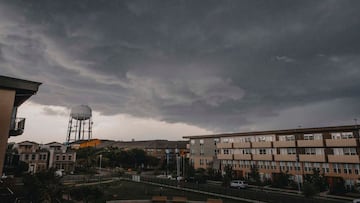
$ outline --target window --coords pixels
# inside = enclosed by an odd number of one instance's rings
[[[223,154],[229,154],[229,149],[223,149]]]
[[[276,167],[276,162],[271,162],[271,169],[272,169],[276,170],[277,166]]]
[[[304,140],[322,140],[323,138],[321,133],[316,133],[312,134],[304,134]]]
[[[66,158],[64,154],[62,157],[62,160],[65,160]]]
[[[214,145],[218,145],[216,144],[220,141],[219,138],[214,138]]]
[[[36,156],[35,154],[32,154],[31,159],[34,160],[35,160]]]
[[[287,154],[290,154],[288,155],[292,154],[296,154],[296,148],[287,148]]]
[[[29,155],[27,153],[25,156],[25,160],[28,160],[29,159]]]
[[[219,149],[215,149],[215,151],[214,149],[215,155],[219,154]]]
[[[245,142],[251,142],[251,138],[250,137],[246,137],[245,140]]]
[[[304,171],[306,171],[310,172],[312,169],[312,163],[308,162],[305,162],[304,165]]]
[[[313,168],[319,171],[320,171],[320,163],[313,163]]]
[[[202,139],[199,140],[201,146],[202,145],[204,144],[204,140]]]
[[[323,163],[322,166],[323,173],[329,173],[329,164],[327,163]]]
[[[265,166],[266,169],[270,169],[270,162],[268,161],[266,161],[264,162]]]
[[[315,155],[316,153],[316,152],[315,148],[305,148],[305,154],[310,155]]]
[[[341,171],[340,164],[334,163],[333,166],[333,172],[337,174],[341,173]]]
[[[200,146],[200,155],[204,155],[204,146]]]
[[[351,132],[343,132],[339,133],[331,133],[332,137],[332,139],[349,139],[354,138],[353,133]]]
[[[304,140],[314,140],[314,138],[313,134],[304,134]]]
[[[59,155],[56,155],[56,160],[59,160]]]
[[[347,174],[352,174],[352,164],[344,164],[344,173]]]
[[[354,164],[354,170],[355,174],[359,175],[360,168],[360,164]]]
[[[357,153],[356,152],[356,148],[343,148],[344,155],[356,155]]]
[[[266,149],[259,149],[259,154],[267,154]]]
[[[295,162],[294,165],[295,167],[294,168],[295,170],[300,171],[301,167],[300,169],[300,163],[299,162]]]
[[[282,135],[284,136],[279,136],[279,141],[294,141],[295,140],[295,136],[293,135]]]
[[[285,171],[286,167],[284,166],[286,165],[285,162],[279,162],[280,168],[280,170]]]
[[[192,146],[193,145],[195,144],[195,140],[191,140],[190,142]]]
[[[200,159],[200,165],[204,165],[204,160],[202,159]]]
[[[70,161],[72,160],[72,156],[70,154],[68,157],[69,162]]]
[[[288,171],[292,170],[293,166],[293,163],[291,162],[287,162],[287,169]]]
[[[263,136],[259,137],[257,139],[258,142],[265,142],[266,140],[267,139]]]
[[[264,161],[258,161],[258,167],[262,169],[264,165],[263,162]]]
[[[243,150],[243,154],[251,154],[251,149],[243,149],[242,152]]]

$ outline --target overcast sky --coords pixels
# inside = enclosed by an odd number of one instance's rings
[[[10,140],[65,141],[70,108],[79,104],[88,104],[94,111],[94,137],[121,140],[169,139],[176,140],[188,135],[263,130],[354,124],[354,118],[360,118],[360,1],[287,1],[226,1],[194,0],[130,1],[67,0],[58,1],[36,0],[0,0],[0,74],[42,82],[39,92],[19,109],[19,115],[28,118],[24,135]]]

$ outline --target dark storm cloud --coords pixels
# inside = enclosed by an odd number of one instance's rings
[[[348,121],[359,115],[359,109],[360,63],[359,55],[360,47],[360,2],[354,1],[131,1],[0,1],[0,65],[2,74],[42,81],[44,85],[34,101],[44,104],[68,106],[85,103],[104,114],[124,113],[142,117],[149,117],[170,122],[183,122],[221,131],[233,131],[252,126],[260,129],[267,117],[272,119],[270,127],[277,128],[296,127],[294,122],[300,122],[315,126],[333,122],[338,125],[340,118]],[[290,123],[286,112],[297,114],[301,111],[307,112],[318,104],[324,107],[324,114],[311,115],[303,114],[301,118],[293,118],[294,123]],[[352,113],[341,111],[344,105],[353,109]],[[304,121],[311,116],[311,124]]]

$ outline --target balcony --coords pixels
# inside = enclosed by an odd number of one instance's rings
[[[273,159],[273,155],[271,154],[253,154],[252,157],[253,155],[253,160],[259,160],[264,161],[262,160],[267,161],[272,161]]]
[[[236,148],[242,148],[240,149],[245,148],[251,148],[251,143],[249,142],[240,142],[236,143],[233,143],[233,147]]]
[[[297,143],[298,147],[324,147],[324,143],[323,140],[297,140]]]
[[[25,118],[13,118],[11,122],[9,133],[9,137],[12,136],[18,136],[23,134],[25,126]]]
[[[217,157],[218,159],[223,160],[233,160],[233,154],[218,154]]]
[[[278,154],[274,155],[274,160],[277,161],[296,161],[296,155],[291,155],[293,154],[288,155],[284,154]]]
[[[359,156],[360,155],[328,155],[328,162],[331,163],[360,163]]]
[[[232,148],[233,143],[217,143],[217,148],[221,148],[228,149]]]
[[[329,147],[356,147],[357,145],[357,143],[356,138],[353,138],[349,139],[326,139],[326,146]]]
[[[299,161],[304,162],[326,162],[325,155],[318,155],[304,154],[300,154],[299,157]]]
[[[234,160],[251,160],[251,154],[234,154]]]
[[[265,142],[252,142],[252,147],[255,148],[272,148],[272,143],[271,141],[267,141]]]
[[[274,142],[273,144],[275,148],[279,148],[290,147],[296,147],[295,142],[296,141],[274,141]]]

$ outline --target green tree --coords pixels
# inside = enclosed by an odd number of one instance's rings
[[[72,199],[79,201],[83,201],[87,203],[90,202],[97,202],[100,200],[102,200],[104,194],[103,192],[100,188],[92,186],[84,186],[80,187],[75,187],[70,189],[70,195]]]
[[[260,184],[261,183],[259,171],[257,166],[256,165],[252,165],[250,171],[249,176],[250,180],[256,183],[256,184]]]
[[[34,202],[61,202],[61,198],[62,194],[64,188],[60,181],[61,178],[55,175],[55,169],[49,169],[48,171],[44,172],[40,172],[33,175],[26,175],[23,180],[24,184],[25,192],[25,196],[27,200]]]
[[[281,171],[281,172],[275,175],[274,177],[273,186],[281,188],[284,188],[288,186],[290,182],[289,180],[291,176],[290,175],[287,171],[285,172]]]
[[[307,182],[313,184],[315,189],[316,189],[316,192],[320,192],[324,191],[328,188],[328,184],[324,175],[325,174],[320,174],[320,170],[313,168],[313,173],[311,174],[306,174],[305,177],[305,182]]]
[[[222,185],[223,183],[223,186],[228,187],[230,186],[230,182],[232,181],[233,177],[233,173],[232,166],[230,165],[225,165],[224,170],[223,181]]]
[[[316,187],[313,183],[308,182],[304,182],[303,187],[303,195],[306,197],[311,197],[317,194],[318,192],[318,191]]]

